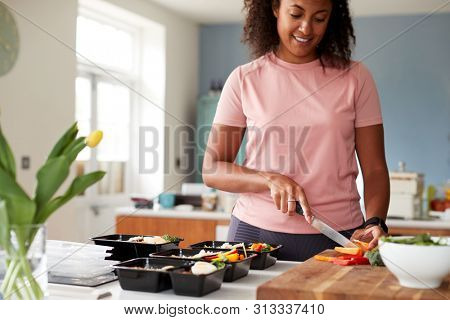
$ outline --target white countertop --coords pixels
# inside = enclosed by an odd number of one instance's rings
[[[150,209],[137,209],[133,207],[120,207],[115,209],[115,214],[121,214],[137,216],[142,216],[166,218],[191,219],[218,220],[230,220],[231,214],[217,211],[203,211],[199,210],[189,211],[180,211],[172,209],[162,209],[157,211]],[[443,220],[439,219],[431,220],[412,220],[390,219],[388,218],[386,223],[390,227],[415,228],[438,229],[450,229],[450,220]]]
[[[158,217],[163,218],[193,219],[214,220],[230,220],[232,214],[216,211],[203,211],[199,210],[187,211],[180,211],[173,209],[161,209],[156,211],[152,209],[137,209],[133,207],[119,207],[115,209],[115,213],[120,214],[138,216]]]
[[[252,300],[256,299],[256,290],[258,286],[292,268],[300,264],[299,262],[281,261],[277,261],[276,264],[264,270],[250,270],[247,276],[232,282],[224,282],[219,290],[218,290],[199,298],[195,297],[181,296],[175,295],[172,289],[163,291],[159,293],[150,293],[134,291],[122,290],[118,281],[116,281],[94,288],[89,288],[65,285],[61,285],[49,284],[50,300],[69,299],[96,299],[99,294],[110,293],[106,299],[119,300],[196,300],[200,299],[215,300]]]
[[[450,220],[437,219],[433,220],[409,220],[395,219],[391,219],[387,218],[386,225],[387,223],[388,227],[407,228],[413,228],[436,229],[446,229],[450,230]]]

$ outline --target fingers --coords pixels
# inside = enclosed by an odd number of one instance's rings
[[[364,234],[365,230],[363,229],[358,229],[356,230],[355,230],[350,240],[357,240],[361,241],[361,239]]]
[[[280,210],[281,206],[281,196],[279,192],[276,192],[272,194],[272,197],[275,204],[278,210]]]
[[[375,248],[378,244],[378,240],[384,232],[381,231],[380,227],[376,226],[372,227],[371,227],[366,230],[365,235],[369,235],[372,237],[370,237],[371,239],[369,243],[368,250],[371,250]]]
[[[288,212],[289,216],[291,216],[295,215],[296,209],[296,203],[295,198],[296,197],[290,196],[288,202]],[[290,198],[292,197],[292,199]]]
[[[305,194],[302,188],[298,186],[296,190],[297,196],[298,201],[299,201],[304,213],[304,216],[307,222],[310,224],[312,223],[312,219],[313,215]]]
[[[288,209],[288,196],[287,192],[282,192],[281,195],[281,210],[283,213],[287,213]]]

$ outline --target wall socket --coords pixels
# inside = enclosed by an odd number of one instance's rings
[[[28,156],[22,156],[21,161],[21,168],[25,170],[28,170],[30,167],[30,157]]]

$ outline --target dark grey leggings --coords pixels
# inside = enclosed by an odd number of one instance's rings
[[[252,242],[262,242],[272,244],[282,244],[283,248],[279,252],[278,259],[282,260],[297,261],[304,261],[324,250],[333,248],[340,245],[330,239],[322,234],[293,234],[270,231],[259,228],[246,223],[233,216],[231,218],[227,241]],[[341,231],[340,233],[349,238],[356,229],[350,229],[352,230]]]

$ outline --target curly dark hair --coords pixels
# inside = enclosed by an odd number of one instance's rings
[[[351,57],[352,50],[356,41],[355,37],[347,0],[331,0],[332,4],[332,11],[325,34],[317,48],[317,53],[323,68],[328,67],[343,69],[349,66]],[[244,10],[246,17],[242,42],[249,45],[253,57],[257,58],[277,48],[279,44],[280,40],[277,29],[277,20],[273,12],[273,8],[279,7],[281,0],[244,0]]]

